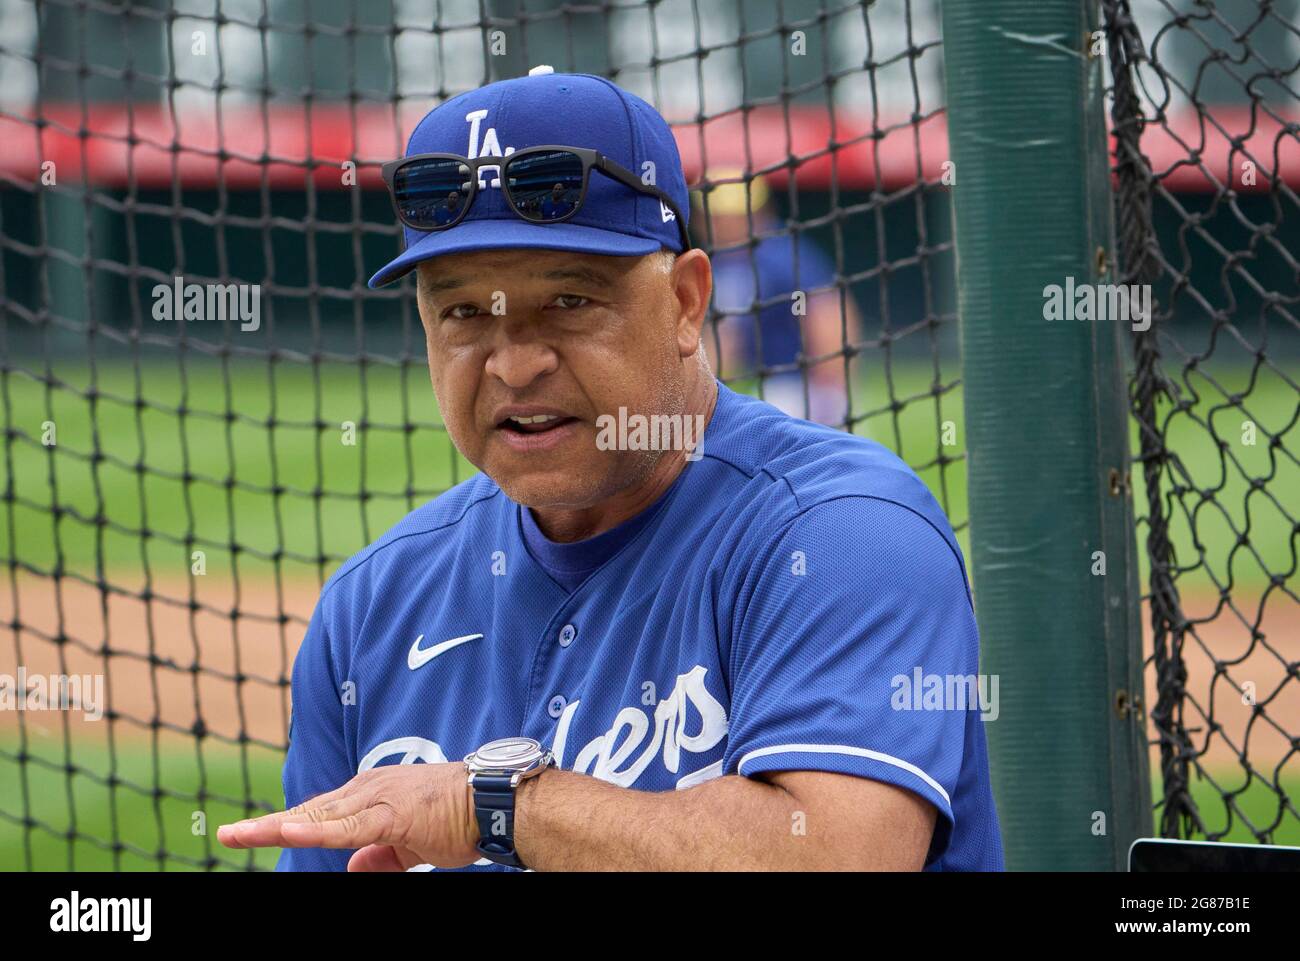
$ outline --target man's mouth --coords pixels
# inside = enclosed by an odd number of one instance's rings
[[[533,455],[554,451],[572,444],[582,433],[582,420],[570,415],[561,407],[551,407],[538,404],[520,404],[499,407],[492,412],[496,420],[492,437],[518,454]]]
[[[551,431],[573,422],[576,418],[545,414],[540,414],[529,416],[522,416],[514,415],[504,418],[497,426],[501,429],[519,434],[539,434]]]

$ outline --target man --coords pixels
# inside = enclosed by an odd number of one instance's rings
[[[923,709],[898,691],[914,674],[973,678],[979,650],[961,554],[937,503],[902,461],[873,442],[802,421],[724,388],[710,373],[700,340],[711,290],[709,258],[687,241],[687,190],[670,129],[649,105],[598,78],[538,72],[487,86],[439,105],[414,130],[405,158],[385,167],[408,248],[371,280],[377,286],[415,268],[433,388],[452,441],[482,472],[424,506],[341,567],[325,587],[294,667],[291,742],[283,776],[289,811],[220,828],[228,847],[284,846],[280,869],[388,870],[501,866],[537,869],[999,869],[1003,861],[980,716],[968,709]],[[643,418],[677,426],[648,434]]]
[[[719,373],[748,376],[763,367],[762,398],[789,414],[833,426],[844,426],[848,413],[843,345],[859,338],[862,324],[853,297],[836,289],[836,266],[807,235],[783,231],[772,208],[765,179],[739,180],[743,172],[723,170],[710,177],[720,181],[707,192],[708,233],[711,242],[715,306],[722,316],[718,324],[720,352]]]

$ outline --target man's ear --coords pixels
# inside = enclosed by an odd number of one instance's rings
[[[706,253],[699,249],[693,249],[676,257],[673,264],[671,279],[677,307],[677,334],[680,356],[684,359],[696,354],[701,342],[701,332],[708,313],[711,298],[712,284],[711,263]]]

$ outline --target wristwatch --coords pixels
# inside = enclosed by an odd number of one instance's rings
[[[554,755],[534,739],[516,736],[491,741],[464,758],[469,774],[468,781],[473,793],[475,813],[480,835],[476,848],[483,856],[496,863],[523,868],[514,844],[515,790],[523,780],[537,775],[554,763]]]

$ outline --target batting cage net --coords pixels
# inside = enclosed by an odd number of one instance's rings
[[[1133,478],[1140,547],[1145,549],[1149,725],[1159,753],[1158,827],[1162,836],[1295,843],[1300,785],[1300,607],[1296,593],[1297,545],[1300,541],[1300,261],[1300,5],[1295,2],[1200,0],[1195,3],[1106,0],[1107,50],[1111,74],[1117,245],[1123,284],[1151,285],[1153,310],[1149,328],[1135,331],[1130,399],[1135,428]]]
[[[876,439],[900,453],[933,491],[969,553],[949,160],[939,0],[627,0],[576,4],[550,0],[0,0],[0,404],[5,422],[0,474],[0,683],[12,679],[0,718],[0,867],[36,869],[270,868],[274,852],[232,852],[215,843],[215,825],[281,806],[280,769],[288,739],[290,667],[322,583],[341,563],[412,509],[473,474],[446,435],[431,391],[412,282],[371,290],[365,282],[402,244],[379,172],[431,105],[541,64],[605,76],[652,103],[672,124],[692,191],[691,235],[714,259],[715,291],[706,347],[722,381],[800,415]],[[1149,690],[1129,707],[1147,711],[1157,792],[1155,829],[1163,835],[1300,844],[1300,601],[1297,597],[1300,242],[1300,0],[1102,0],[1105,31],[1077,45],[1109,70],[1117,275],[1151,294],[1150,327],[1132,331],[1131,480],[1141,551]]]
[[[917,468],[964,539],[966,517],[939,13],[935,0],[839,3],[834,0],[674,0],[569,4],[544,0],[154,0],[124,4],[87,0],[0,0],[0,382],[4,416],[0,673],[15,675],[26,704],[0,714],[0,865],[32,869],[267,868],[273,853],[234,853],[215,844],[215,825],[280,807],[279,771],[288,739],[290,666],[324,578],[408,511],[472,474],[442,429],[430,386],[412,282],[370,291],[365,281],[401,244],[379,173],[431,105],[492,80],[521,75],[537,64],[606,76],[655,105],[673,125],[695,200],[690,232],[715,258],[715,300],[707,346],[721,379],[798,414],[882,440]]]

